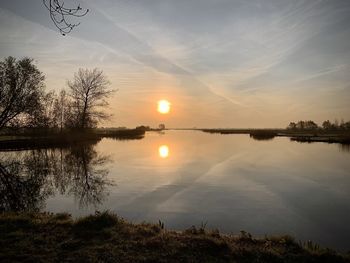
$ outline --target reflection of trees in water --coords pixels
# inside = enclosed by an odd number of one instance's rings
[[[46,149],[21,152],[9,152],[0,157],[0,211],[36,211],[42,209],[47,198],[57,193],[71,195],[78,201],[80,206],[98,205],[102,202],[106,194],[106,187],[112,183],[107,178],[108,170],[103,166],[108,160],[108,158],[100,155],[93,149],[93,145],[82,145],[66,149]]]
[[[14,154],[12,153],[6,158],[1,157],[0,166],[0,211],[21,211],[25,210],[34,211],[41,209],[45,200],[52,192],[46,184],[46,169],[40,170],[41,164],[35,166],[31,165],[37,161],[35,160],[41,159],[34,153],[30,161],[27,156],[23,154]]]
[[[265,135],[250,135],[250,139],[251,138],[258,141],[266,141],[273,140],[275,136],[273,135],[269,136]]]
[[[340,150],[346,152],[350,153],[350,144],[340,144],[339,146]]]
[[[62,171],[54,177],[58,178],[63,177],[65,181],[59,180],[54,181],[61,184],[55,186],[58,188],[61,194],[67,193],[74,196],[77,200],[78,198],[80,206],[86,206],[90,204],[97,205],[103,200],[106,186],[112,184],[106,178],[109,171],[102,166],[108,161],[107,157],[98,155],[93,149],[92,147],[75,147],[62,157],[63,162],[59,162],[66,165],[60,167],[59,171]]]

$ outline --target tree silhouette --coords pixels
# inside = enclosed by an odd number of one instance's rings
[[[59,128],[62,133],[62,131],[66,124],[66,116],[69,116],[69,113],[67,111],[67,104],[69,104],[67,100],[68,100],[67,95],[65,90],[61,90],[57,97],[56,96],[55,100],[53,104],[54,112],[53,120],[54,126],[55,127]]]
[[[333,123],[328,120],[327,120],[323,122],[321,127],[318,126],[314,121],[310,120],[305,121],[291,122],[290,123],[287,127],[287,129],[292,130],[323,130],[327,131],[336,130],[350,130],[350,121],[346,122],[342,119],[340,123],[337,120]]]
[[[74,128],[84,129],[94,127],[101,120],[107,119],[111,116],[107,114],[100,108],[108,106],[106,99],[114,90],[108,88],[109,82],[105,76],[104,76],[102,71],[95,68],[94,70],[84,69],[80,69],[74,76],[74,80],[67,83],[70,89],[70,95],[72,99],[70,112],[71,114],[71,126]]]
[[[0,129],[8,125],[16,126],[22,124],[28,120],[28,117],[33,117],[34,114],[39,114],[38,109],[42,108],[41,102],[44,96],[44,76],[33,63],[33,60],[29,58],[25,58],[18,60],[12,57],[9,57],[0,62]]]
[[[328,120],[327,120],[323,122],[322,125],[323,129],[328,130],[332,129],[332,123]]]
[[[295,122],[290,122],[290,123],[287,127],[287,129],[294,130],[295,130],[297,126]]]

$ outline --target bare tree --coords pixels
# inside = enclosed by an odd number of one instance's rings
[[[62,89],[58,96],[55,100],[53,105],[54,111],[54,122],[53,120],[54,126],[59,128],[61,132],[65,126],[66,122],[67,110],[67,104],[68,106],[66,91]]]
[[[19,125],[25,123],[28,116],[32,116],[41,106],[41,100],[44,95],[44,76],[32,62],[34,61],[28,57],[17,61],[14,57],[9,57],[0,63],[0,129],[9,125]]]
[[[80,69],[74,76],[74,80],[67,83],[70,89],[70,95],[72,99],[70,111],[73,125],[76,128],[84,129],[96,126],[99,121],[107,119],[111,116],[107,114],[100,108],[108,106],[107,97],[115,91],[108,88],[110,83],[100,70],[96,68],[92,70],[86,69]]]
[[[89,9],[83,10],[79,5],[75,8],[67,8],[63,0],[43,0],[43,3],[48,10],[50,14],[50,17],[54,24],[59,30],[62,35],[64,36],[72,31],[75,27],[79,25],[81,23],[71,23],[68,19],[75,17],[75,18],[85,16],[89,11]]]
[[[31,114],[27,117],[25,125],[32,128],[54,128],[59,126],[56,123],[55,117],[56,113],[54,106],[54,101],[55,103],[56,96],[55,92],[52,91],[47,93],[43,93],[38,104],[36,108],[32,110]]]

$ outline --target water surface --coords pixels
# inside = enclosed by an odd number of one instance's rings
[[[276,234],[290,234],[301,240],[312,240],[322,245],[341,250],[349,250],[348,242],[350,235],[350,149],[336,144],[291,142],[288,138],[277,137],[272,140],[262,141],[255,140],[246,135],[227,135],[209,134],[198,131],[168,131],[164,133],[147,133],[144,139],[132,141],[119,141],[111,139],[103,139],[95,145],[86,145],[69,149],[59,149],[39,150],[0,153],[0,168],[8,173],[1,175],[1,191],[3,196],[2,209],[9,210],[35,209],[53,212],[68,212],[76,216],[86,215],[98,210],[110,210],[133,222],[149,221],[153,222],[164,221],[166,228],[181,229],[204,223],[210,228],[218,228],[221,232],[236,233],[243,229],[255,235]]]

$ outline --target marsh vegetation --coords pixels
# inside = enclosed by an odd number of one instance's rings
[[[256,238],[244,231],[237,235],[222,234],[217,230],[207,230],[204,225],[197,227],[193,226],[183,231],[174,231],[166,229],[162,223],[156,224],[143,223],[139,224],[133,224],[111,213],[105,212],[99,213],[74,220],[67,214],[21,214],[9,213],[0,215],[0,229],[2,234],[0,238],[0,258],[2,262],[23,262],[27,261],[44,262],[266,262],[270,263],[277,262],[318,262],[341,263],[350,262],[349,256],[339,254],[329,249],[324,249],[311,242],[298,242],[290,236],[266,236],[262,238]]]

